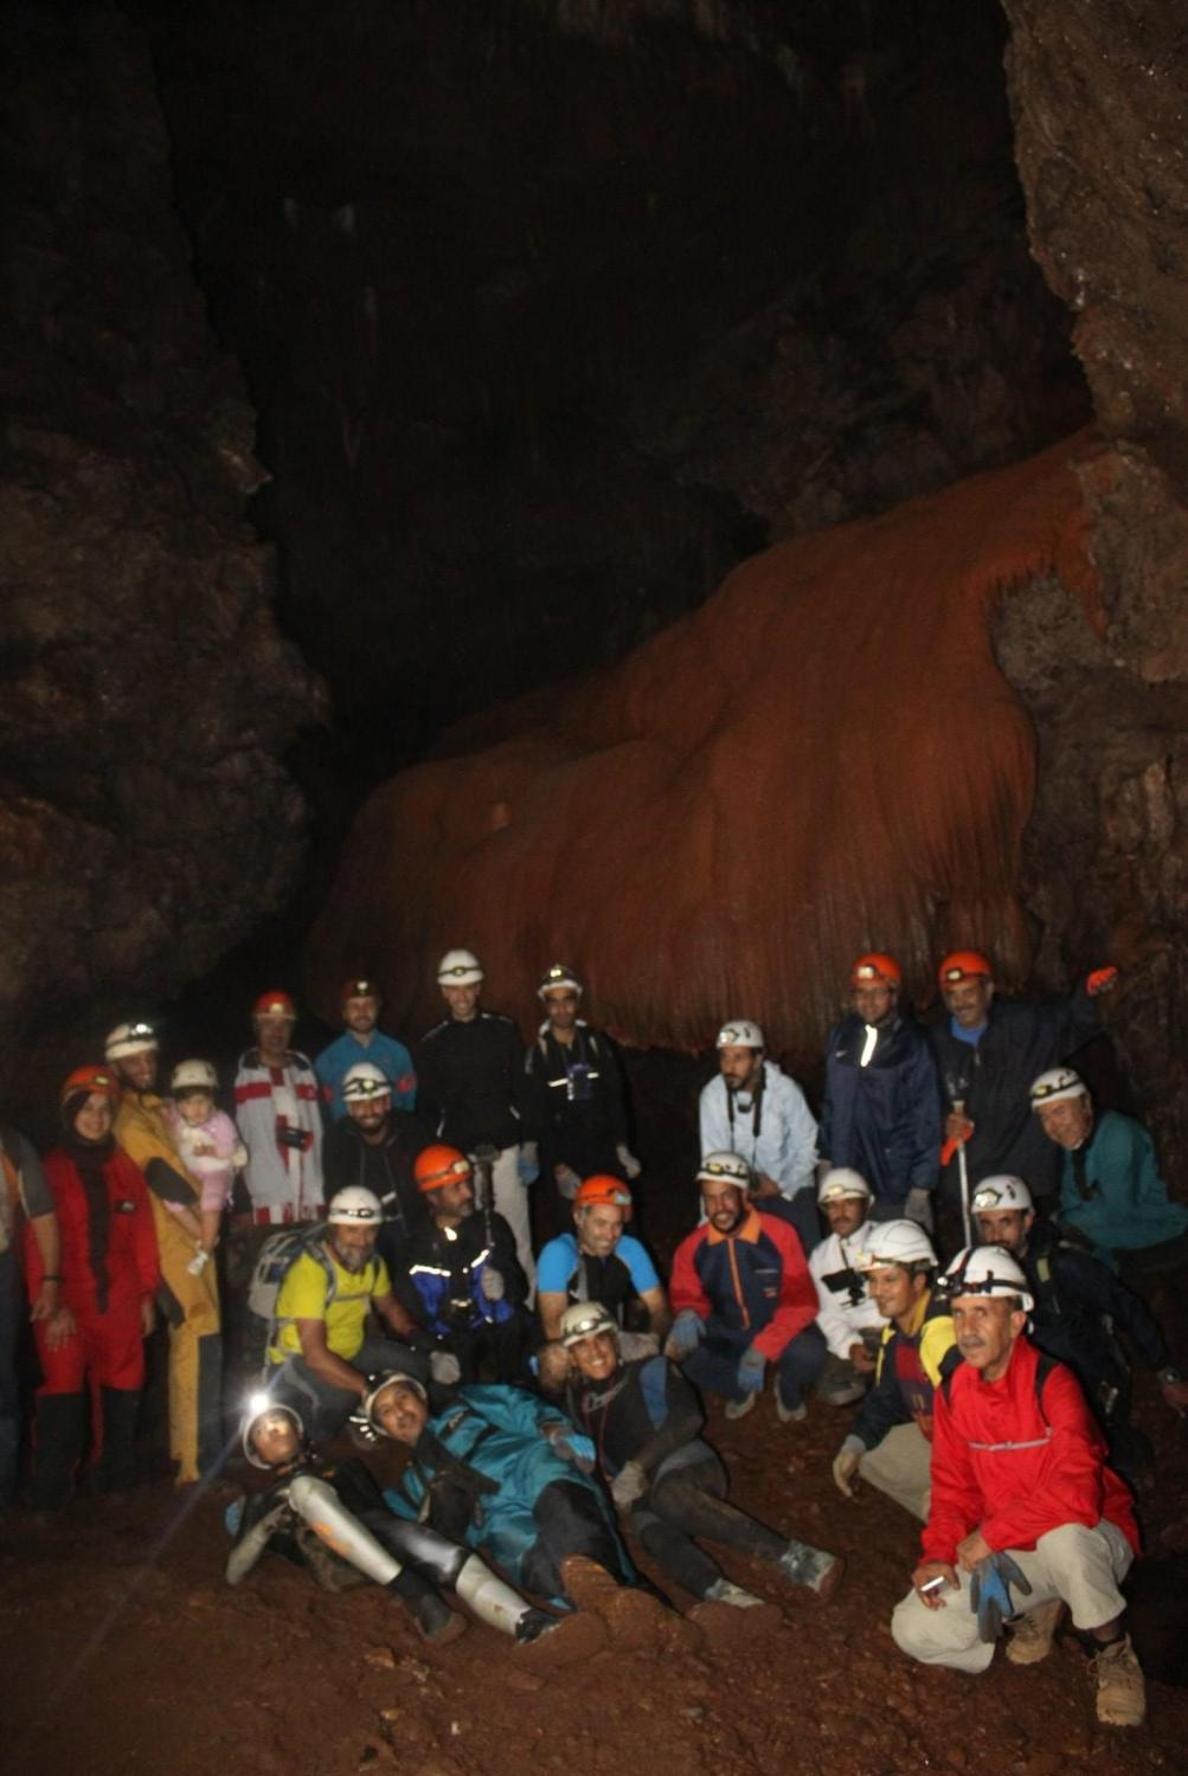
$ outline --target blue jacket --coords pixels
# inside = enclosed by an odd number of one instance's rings
[[[392,1105],[397,1109],[412,1111],[416,1103],[416,1077],[411,1056],[405,1045],[377,1030],[373,1032],[369,1045],[362,1044],[351,1030],[347,1030],[318,1054],[314,1064],[323,1099],[329,1106],[328,1119],[343,1118],[348,1112],[342,1096],[342,1083],[348,1070],[360,1062],[368,1061],[380,1068],[392,1085]]]
[[[933,1189],[937,1180],[941,1139],[941,1096],[935,1061],[929,1040],[920,1027],[900,1016],[879,1032],[868,1065],[859,1066],[868,1028],[862,1018],[852,1012],[831,1031],[826,1048],[826,1079],[820,1131],[820,1151],[836,1166],[852,1167],[865,1178],[877,1198],[902,1204],[911,1188]]]

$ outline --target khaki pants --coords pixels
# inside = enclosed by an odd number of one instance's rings
[[[887,1495],[921,1521],[927,1521],[930,1507],[930,1483],[931,1445],[914,1422],[894,1427],[880,1443],[861,1458],[858,1471],[860,1478]]]
[[[516,1145],[501,1150],[492,1168],[492,1182],[495,1211],[507,1221],[515,1239],[517,1257],[527,1279],[530,1303],[535,1289],[536,1268],[532,1248],[527,1188],[520,1180],[518,1170],[520,1147]]]
[[[1074,1626],[1085,1632],[1112,1622],[1126,1607],[1118,1587],[1134,1559],[1131,1547],[1119,1528],[1103,1518],[1094,1529],[1078,1524],[1064,1524],[1041,1537],[1033,1551],[1008,1551],[1034,1589],[1027,1597],[1011,1591],[1022,1613],[1059,1598],[1068,1604]],[[979,1641],[976,1617],[969,1605],[969,1574],[957,1568],[961,1590],[944,1592],[945,1608],[930,1610],[913,1590],[894,1609],[891,1624],[893,1637],[903,1652],[924,1663],[944,1665],[970,1673],[984,1672],[994,1657],[994,1644]]]

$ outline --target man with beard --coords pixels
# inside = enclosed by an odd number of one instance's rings
[[[859,1269],[873,1226],[869,1218],[871,1191],[864,1178],[849,1168],[833,1168],[824,1176],[818,1189],[818,1203],[831,1232],[811,1253],[810,1269],[819,1299],[818,1328],[825,1339],[829,1353],[818,1389],[819,1396],[829,1404],[843,1406],[861,1399],[875,1371],[883,1324],[878,1308],[869,1295],[864,1274]]]
[[[341,1010],[345,1031],[317,1055],[314,1065],[330,1124],[349,1113],[343,1089],[348,1073],[365,1061],[378,1069],[389,1082],[395,1107],[403,1111],[413,1111],[416,1100],[416,1079],[411,1056],[405,1044],[377,1029],[382,998],[378,985],[372,980],[354,979],[344,984],[341,995]]]
[[[940,1092],[934,1057],[925,1032],[899,1010],[902,970],[894,958],[881,952],[859,956],[851,971],[852,1011],[829,1033],[819,1147],[833,1166],[854,1169],[872,1188],[874,1220],[907,1217],[932,1230],[932,1193],[937,1180],[940,1139]]]
[[[379,1199],[385,1216],[379,1237],[379,1250],[392,1272],[402,1264],[404,1248],[411,1232],[424,1220],[424,1206],[413,1177],[413,1160],[431,1138],[416,1114],[395,1104],[391,1082],[378,1066],[366,1060],[350,1067],[341,1083],[347,1113],[327,1132],[323,1152],[325,1186],[330,1195],[351,1185],[366,1187]]]
[[[817,1155],[817,1126],[799,1087],[766,1055],[764,1033],[751,1019],[735,1019],[720,1028],[716,1038],[719,1072],[702,1090],[698,1111],[701,1154],[729,1151],[743,1157],[752,1175],[750,1195],[765,1213],[780,1215],[794,1225],[806,1253],[818,1242],[820,1231],[813,1190]]]
[[[586,1301],[600,1303],[620,1328],[631,1327],[632,1354],[644,1354],[633,1340],[648,1338],[647,1350],[656,1351],[668,1331],[670,1316],[663,1286],[645,1247],[625,1229],[633,1208],[630,1189],[610,1174],[587,1178],[576,1192],[572,1213],[574,1230],[549,1242],[540,1253],[538,1276],[538,1308],[546,1340],[558,1339],[561,1317],[569,1302]]]

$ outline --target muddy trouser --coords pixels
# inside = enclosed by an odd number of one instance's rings
[[[894,1426],[878,1445],[861,1456],[858,1470],[859,1476],[922,1521],[928,1521],[931,1487],[931,1446],[915,1422]]]
[[[1093,1528],[1074,1523],[1064,1524],[1040,1537],[1033,1551],[1007,1550],[1033,1588],[1029,1595],[1020,1596],[1017,1587],[1011,1595],[1023,1614],[1058,1598],[1068,1603],[1074,1627],[1085,1633],[1114,1621],[1127,1607],[1118,1587],[1133,1561],[1133,1552],[1123,1532],[1104,1518]],[[944,1665],[972,1674],[986,1670],[994,1657],[994,1643],[979,1640],[976,1616],[969,1604],[970,1575],[958,1567],[959,1592],[945,1591],[945,1609],[930,1610],[913,1590],[894,1608],[891,1624],[892,1634],[900,1649],[923,1663]]]
[[[251,1311],[248,1305],[250,1286],[261,1250],[267,1238],[286,1229],[280,1226],[254,1225],[247,1227],[233,1227],[218,1248],[223,1284],[223,1324],[229,1390],[241,1391],[255,1385],[265,1367],[268,1326],[266,1321]]]
[[[440,1347],[453,1353],[458,1359],[463,1385],[479,1380],[484,1359],[490,1359],[496,1381],[505,1384],[523,1383],[528,1380],[526,1361],[535,1341],[536,1323],[524,1312],[518,1310],[506,1320],[484,1324],[476,1328],[452,1333],[440,1341]]]
[[[0,1254],[0,1510],[12,1502],[17,1484],[20,1425],[20,1404],[17,1368],[17,1349],[21,1325],[23,1301],[22,1280],[15,1249],[10,1246]]]
[[[520,1180],[518,1167],[521,1150],[518,1144],[501,1150],[491,1169],[494,1210],[506,1220],[514,1236],[517,1257],[528,1284],[528,1302],[532,1301],[535,1289],[536,1269],[532,1246],[528,1194],[528,1189]]]
[[[753,1341],[749,1332],[733,1332],[711,1328],[682,1365],[685,1375],[698,1388],[737,1402],[745,1397],[745,1390],[739,1386],[737,1376],[740,1360]],[[774,1364],[780,1400],[786,1408],[793,1409],[801,1403],[803,1393],[819,1378],[829,1352],[823,1336],[814,1323],[791,1340]]]
[[[169,1328],[169,1441],[171,1458],[178,1463],[177,1481],[182,1484],[216,1472],[224,1449],[221,1419],[222,1351],[218,1289],[214,1264],[208,1263],[197,1277],[186,1270],[195,1253],[195,1245],[161,1200],[150,1193],[161,1271],[157,1299]]]
[[[301,1357],[295,1355],[274,1366],[268,1381],[268,1392],[277,1401],[291,1404],[299,1413],[308,1439],[315,1443],[334,1436],[360,1406],[360,1394],[333,1385],[315,1373]],[[343,1359],[363,1377],[391,1370],[403,1371],[427,1385],[429,1379],[428,1360],[426,1355],[392,1339],[368,1338],[351,1359]]]
[[[119,1301],[103,1313],[75,1311],[75,1330],[69,1338],[51,1349],[44,1320],[34,1328],[42,1376],[36,1400],[31,1473],[31,1499],[36,1509],[55,1509],[68,1502],[87,1436],[89,1387],[93,1455],[92,1482],[96,1491],[112,1491],[130,1485],[135,1477],[134,1436],[145,1367],[139,1298]]]
[[[560,1569],[563,1561],[571,1555],[582,1555],[600,1565],[623,1584],[634,1583],[631,1573],[625,1568],[620,1550],[597,1496],[588,1489],[570,1481],[556,1480],[543,1487],[532,1510],[541,1534],[524,1557],[521,1568],[524,1590],[536,1595],[557,1598],[566,1595]]]
[[[632,1505],[630,1524],[644,1550],[655,1560],[662,1572],[698,1598],[704,1598],[712,1585],[722,1578],[721,1569],[693,1540],[700,1537],[774,1564],[788,1551],[788,1540],[727,1502],[727,1476],[719,1459],[709,1452],[704,1457],[661,1474],[644,1497]]]

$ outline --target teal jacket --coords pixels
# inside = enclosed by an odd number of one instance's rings
[[[1091,1242],[1097,1258],[1116,1269],[1115,1253],[1145,1248],[1180,1236],[1188,1227],[1188,1206],[1170,1201],[1159,1174],[1152,1139],[1141,1123],[1116,1111],[1107,1111],[1098,1118],[1087,1142],[1079,1149],[1064,1152],[1059,1219]]]

